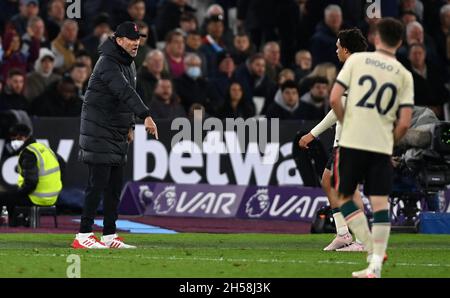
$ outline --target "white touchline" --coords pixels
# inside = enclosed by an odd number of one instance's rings
[[[141,259],[162,260],[169,261],[195,261],[218,262],[241,262],[272,263],[283,263],[306,264],[310,263],[313,264],[320,264],[343,265],[341,264],[352,265],[365,264],[364,260],[360,262],[344,261],[332,261],[328,260],[320,261],[313,261],[293,259],[288,259],[284,260],[280,259],[242,259],[226,258],[222,257],[218,258],[196,257],[183,257],[171,256],[163,257],[139,255],[133,255]],[[422,263],[424,264],[410,263],[393,263],[397,266],[414,267],[450,267],[450,264]],[[111,259],[118,259],[129,260],[129,257],[124,256],[100,255],[80,255],[81,259],[86,258]],[[40,254],[21,254],[21,256],[30,257],[67,257],[67,254]],[[0,253],[0,256],[10,256],[10,254],[6,254]]]

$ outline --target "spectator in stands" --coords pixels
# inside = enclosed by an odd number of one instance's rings
[[[217,4],[212,4],[207,8],[204,20],[200,30],[203,36],[207,34],[207,30],[208,20],[211,18],[219,18],[223,19],[224,31],[222,35],[222,38],[225,42],[228,47],[228,49],[230,48],[233,42],[234,35],[232,31],[228,26],[227,17],[226,19],[227,14],[224,10],[221,5]]]
[[[247,103],[254,106],[256,116],[258,116],[265,113],[268,106],[272,103],[274,90],[276,87],[275,83],[270,80],[265,73],[265,68],[266,66],[264,57],[260,52],[251,56],[248,60],[248,62],[243,64],[236,69],[236,80],[240,82],[242,85]]]
[[[445,62],[444,65],[447,65],[447,81],[450,81],[450,3],[441,7],[439,15],[440,15],[439,21],[440,19],[440,25],[439,30],[434,30],[434,39],[436,43],[437,47],[437,51],[440,58]]]
[[[233,46],[231,50],[232,55],[236,65],[241,65],[241,64],[246,62],[249,57],[256,53],[256,49],[254,45],[253,43],[252,45],[250,38],[248,34],[242,31],[237,34],[234,38],[233,42]]]
[[[281,86],[286,81],[291,80],[295,81],[295,72],[290,69],[286,68],[282,70],[281,70],[279,74],[278,75],[277,82],[278,86]]]
[[[180,21],[181,15],[186,12],[196,13],[194,8],[187,4],[188,0],[166,0],[161,6],[157,14],[156,23],[157,33],[159,38],[163,38],[171,31],[178,28]]]
[[[93,67],[93,62],[91,57],[87,51],[85,50],[81,50],[75,53],[75,59],[76,57],[75,63],[80,63],[85,64],[88,70],[88,78],[91,75]]]
[[[50,85],[43,94],[34,100],[32,105],[31,114],[38,116],[51,117],[79,117],[81,112],[82,100],[77,95],[77,88],[71,77],[64,76],[61,80]]]
[[[112,33],[110,16],[106,13],[100,13],[93,21],[93,32],[81,40],[84,48],[89,54],[94,61],[97,61],[99,56],[98,49],[99,45]]]
[[[276,82],[279,72],[284,68],[282,67],[280,58],[281,52],[280,48],[279,43],[271,41],[273,42],[269,42],[264,45],[263,52],[264,58],[266,62],[266,73],[269,78],[274,82]]]
[[[306,76],[311,73],[312,67],[312,57],[310,52],[306,50],[301,50],[296,53],[295,60],[294,73],[295,71],[295,80],[298,82]]]
[[[145,42],[148,46],[152,48],[156,48],[157,38],[157,33],[156,28],[153,24],[147,9],[147,5],[145,0],[131,0],[128,4],[127,13],[128,11],[128,17],[123,21],[131,21],[137,23],[139,28],[144,27],[145,22],[147,30]],[[145,58],[144,54],[141,61]]]
[[[174,84],[176,92],[181,99],[181,103],[187,112],[193,103],[199,103],[204,106],[208,113],[213,113],[220,107],[222,103],[219,98],[215,96],[209,83],[204,77],[201,72],[201,59],[195,54],[190,53],[185,56],[184,61],[186,72],[181,77],[174,79]]]
[[[224,33],[224,29],[223,16],[219,15],[220,16],[212,16],[206,20],[206,24],[207,35],[204,37],[203,44],[200,50],[205,54],[207,61],[208,70],[207,74],[212,77],[218,71],[217,66],[217,56],[220,52],[225,51],[230,47],[227,45],[223,35]]]
[[[412,11],[404,11],[401,16],[400,18],[406,29],[406,27],[409,23],[417,21],[417,15]]]
[[[317,28],[315,33],[311,39],[310,50],[313,56],[313,61],[315,65],[325,62],[330,62],[337,66],[335,67],[340,67],[340,64],[337,58],[335,51],[335,46],[337,38],[338,33],[342,28],[343,21],[341,8],[337,5],[330,5],[326,7],[324,14],[324,23],[319,24]]]
[[[172,83],[169,79],[161,79],[157,82],[153,98],[149,106],[151,118],[152,117],[155,119],[161,119],[172,120],[179,117],[186,117],[186,112],[183,106],[178,102],[178,98],[174,93]]]
[[[401,0],[400,3],[400,16],[403,12],[408,11],[412,11],[416,14],[419,19],[419,21],[422,21],[423,19],[424,8],[423,3],[419,0]]]
[[[232,81],[234,81],[234,72],[236,68],[234,61],[230,53],[226,52],[220,52],[217,58],[218,67],[219,71],[217,72],[215,76],[210,79],[211,85],[213,90],[217,92],[220,98],[224,99],[229,92],[229,88]]]
[[[330,93],[337,76],[337,70],[334,64],[330,63],[323,63],[318,65],[317,65],[310,74],[303,78],[300,82],[299,91],[300,89],[300,95],[304,94],[310,90],[311,84],[315,79],[315,77],[323,77],[327,79],[328,81],[328,88]]]
[[[268,118],[278,118],[281,120],[301,120],[304,113],[301,111],[299,103],[299,96],[298,87],[294,80],[288,80],[281,85],[281,92],[277,94],[274,101],[268,109],[266,116]]]
[[[424,32],[423,26],[418,22],[410,22],[406,28],[406,43],[402,44],[404,45],[398,49],[397,54],[398,59],[402,64],[407,65],[408,53],[409,46],[416,43],[424,44],[426,48],[428,60],[437,65],[441,63],[439,58],[438,58],[435,45],[432,39],[426,34]]]
[[[414,44],[410,46],[409,55],[410,70],[413,75],[414,83],[414,99],[415,105],[428,107],[434,111],[437,117],[443,120],[443,107],[442,105],[450,100],[448,91],[444,86],[444,79],[440,71],[433,65],[426,62],[426,48],[421,44]]]
[[[131,21],[137,23],[138,21],[142,22],[145,21],[146,8],[145,1],[143,0],[130,0],[128,4],[127,10],[129,17],[130,18],[126,21]]]
[[[46,48],[41,48],[39,53],[39,57],[36,61],[34,67],[34,72],[29,73],[27,76],[27,83],[25,89],[25,96],[30,103],[36,98],[42,94],[49,85],[61,79],[61,76],[53,72],[55,56],[53,52]]]
[[[0,36],[1,34],[2,36],[5,31],[5,27],[13,16],[19,13],[19,9],[17,4],[17,0],[5,0],[7,1],[2,1],[0,4]]]
[[[164,70],[165,61],[164,54],[159,50],[151,50],[147,55],[142,66],[139,69],[137,75],[137,85],[136,90],[147,107],[149,106],[152,100],[155,87],[158,81],[162,79],[163,77],[167,77],[168,75]]]
[[[234,80],[229,86],[226,93],[225,97],[225,101],[223,105],[220,109],[218,114],[221,119],[230,118],[242,118],[246,119],[254,116],[254,111],[252,106],[246,102],[244,96],[242,87],[240,83]]]
[[[203,23],[201,27],[201,32],[202,34],[206,34],[207,19],[213,16],[219,16],[219,15],[224,17],[224,24],[226,28],[225,10],[218,4],[212,4],[206,9],[205,18]]]
[[[329,81],[324,77],[314,77],[311,82],[310,91],[302,96],[301,95],[299,107],[302,113],[302,119],[307,120],[320,120],[324,118],[327,113],[329,109],[328,103],[329,91]]]
[[[195,30],[187,32],[186,39],[186,47],[185,49],[186,53],[194,53],[198,55],[201,58],[202,62],[202,73],[207,74],[207,61],[206,57],[202,51],[200,49],[202,45],[202,38],[200,33],[198,30]]]
[[[39,56],[39,52],[41,47],[45,48],[49,48],[50,44],[44,35],[45,33],[45,26],[43,20],[38,16],[29,19],[27,27],[27,32],[22,37],[22,43],[21,52],[27,57],[28,69],[30,71],[33,67],[35,62]]]
[[[198,103],[193,103],[188,112],[188,119],[192,121],[198,120],[196,121],[201,121],[209,117],[209,115],[206,111],[204,106]]]
[[[84,48],[81,43],[77,40],[78,30],[78,26],[77,22],[71,19],[66,19],[63,23],[61,30],[58,36],[52,43],[52,50],[55,54],[55,68],[60,72],[64,72],[70,68],[75,62],[75,53],[79,50]]]
[[[280,25],[286,21],[281,18],[290,19],[290,15],[282,13],[285,6],[291,4],[295,6],[295,2],[291,0],[280,1],[278,0],[268,0],[264,1],[256,0],[249,0],[245,1],[238,1],[237,6],[238,29],[244,29],[250,34],[252,42],[255,44],[258,50],[261,46],[261,45],[269,41],[276,40],[277,38],[277,32],[281,31]],[[291,35],[291,43],[295,42],[295,37]]]
[[[281,86],[282,86],[284,82],[289,81],[295,81],[295,74],[291,69],[287,69],[287,68],[280,71],[280,72],[277,79],[277,88],[275,88],[272,97],[275,100],[277,97],[281,98],[282,94]]]
[[[24,74],[21,70],[17,69],[11,69],[8,73],[7,77],[6,84],[0,96],[0,111],[7,110],[21,110],[28,111],[29,107],[28,102],[23,94],[24,88]]]
[[[28,22],[31,18],[39,15],[39,0],[20,0],[19,5],[19,13],[12,17],[10,21],[11,24],[15,29],[19,36],[23,36],[27,31]]]
[[[137,21],[136,23],[139,29],[139,31],[142,35],[146,35],[140,37],[138,52],[137,56],[134,58],[135,64],[137,68],[141,66],[142,65],[144,61],[146,56],[152,49],[148,46],[147,41],[149,34],[149,28],[148,26],[145,22],[141,21]]]
[[[52,0],[48,2],[48,13],[45,26],[47,30],[48,40],[52,41],[57,37],[59,33],[64,20],[66,11],[65,8],[65,0]]]
[[[0,66],[0,75],[5,81],[8,75],[8,74],[11,69],[19,69],[22,73],[26,73],[27,69],[27,59],[25,55],[20,51],[21,47],[21,39],[19,35],[14,31],[9,31],[11,32],[6,33],[3,42],[3,46],[4,51],[2,64]]]
[[[180,18],[180,22],[179,27],[184,34],[186,36],[188,32],[198,30],[198,23],[197,19],[193,13],[189,12],[186,12],[182,14]]]
[[[185,72],[183,59],[185,52],[185,43],[182,32],[175,30],[168,33],[166,39],[165,51],[166,57],[167,68],[172,78],[178,78]]]
[[[86,92],[88,77],[89,79],[88,73],[88,69],[86,65],[82,63],[75,63],[71,68],[69,71],[69,75],[70,77],[73,81],[76,87],[76,89],[77,97],[81,99],[84,98],[85,90]]]

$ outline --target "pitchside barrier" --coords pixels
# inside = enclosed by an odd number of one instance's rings
[[[143,214],[167,216],[216,217],[230,217],[311,221],[316,210],[326,203],[326,198],[321,189],[304,187],[303,181],[311,181],[316,174],[303,170],[300,174],[293,156],[293,143],[299,131],[307,132],[318,122],[306,121],[282,121],[274,123],[264,119],[256,121],[257,132],[252,131],[250,125],[243,127],[244,138],[237,133],[242,127],[226,132],[216,122],[212,125],[196,125],[186,119],[175,122],[161,120],[157,122],[160,140],[156,140],[145,132],[143,125],[136,125],[135,138],[129,148],[128,161],[125,168],[124,178],[128,183],[123,191],[122,214]],[[64,188],[58,201],[59,207],[78,210],[82,207],[87,180],[87,166],[78,161],[78,143],[80,122],[79,118],[33,118],[34,134],[38,141],[47,144],[65,160]],[[0,191],[14,185],[17,180],[17,156],[10,156],[5,140],[0,139]],[[327,151],[332,147],[334,132],[331,128],[320,137],[320,142]],[[446,192],[441,211],[449,211],[450,193]],[[236,150],[236,143],[242,143],[240,150]]]
[[[204,184],[185,184],[138,182],[129,182],[124,189],[119,210],[120,215],[146,215],[192,217],[223,218],[259,219],[268,220],[287,220],[311,222],[317,210],[327,204],[327,198],[321,189],[296,186],[285,186],[281,187],[273,186],[266,187],[231,185],[216,186]]]

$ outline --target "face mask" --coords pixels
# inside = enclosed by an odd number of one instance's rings
[[[201,71],[200,67],[189,67],[187,70],[186,74],[193,79],[196,79],[201,76]]]
[[[23,146],[24,142],[23,140],[12,140],[11,143],[11,147],[16,151],[17,151]]]

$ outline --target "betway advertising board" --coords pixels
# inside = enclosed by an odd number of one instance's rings
[[[144,215],[219,218],[232,218],[278,220],[285,220],[311,222],[316,211],[327,203],[327,198],[321,189],[292,186],[277,187],[273,186],[265,187],[232,185],[216,186],[204,184],[185,184],[138,182],[128,182],[122,193],[121,203],[118,212],[123,215]]]
[[[271,124],[259,120],[257,124],[258,133],[248,133],[242,145],[244,150],[238,151],[227,150],[241,141],[233,130],[223,134],[214,127],[202,127],[199,134],[193,132],[191,139],[178,140],[177,137],[183,129],[182,125],[173,126],[173,122],[161,120],[156,121],[159,133],[159,141],[146,133],[143,125],[136,125],[135,138],[128,151],[128,161],[125,168],[124,181],[137,181],[141,180],[182,184],[239,185],[255,185],[259,186],[278,185],[303,185],[303,181],[297,168],[292,155],[293,142],[299,130],[308,131],[314,126],[315,122],[289,121],[280,121],[275,132],[277,136],[276,140],[271,139],[273,130]],[[78,160],[79,145],[78,147],[80,121],[78,118],[33,118],[34,134],[38,141],[48,145],[66,161],[64,182],[64,188],[74,188],[82,190],[86,187],[88,174],[87,166]],[[0,189],[9,187],[17,183],[17,156],[12,156],[8,151],[8,141],[0,139]],[[327,147],[332,146],[333,131],[329,130],[321,136],[321,142]],[[254,148],[263,148],[263,150],[250,150]],[[185,126],[189,125],[187,118]],[[193,124],[192,129],[196,129]]]

